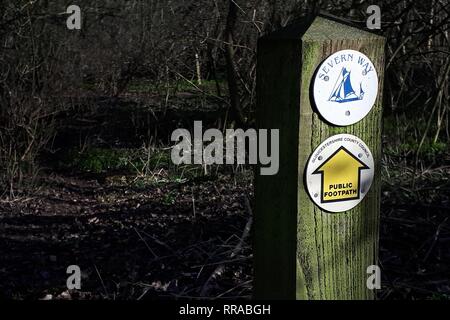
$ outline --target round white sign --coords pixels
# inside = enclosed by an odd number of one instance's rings
[[[308,192],[314,203],[324,210],[331,212],[343,212],[351,209],[358,205],[367,194],[371,186],[374,175],[374,161],[371,152],[366,144],[362,140],[355,136],[348,134],[339,134],[329,138],[319,145],[312,154],[308,162],[306,170],[306,183]]]
[[[376,100],[378,91],[378,78],[376,70],[372,62],[367,56],[360,52],[353,50],[341,50],[328,57],[319,67],[316,73],[313,85],[313,92],[314,100],[317,110],[324,119],[332,124],[340,126],[345,126],[353,124],[363,119],[371,110]]]

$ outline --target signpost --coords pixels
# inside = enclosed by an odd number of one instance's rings
[[[313,20],[289,27],[261,39],[258,44],[257,95],[257,121],[259,129],[280,129],[280,171],[274,176],[256,175],[255,187],[254,296],[260,299],[374,299],[375,292],[367,288],[368,268],[377,264],[380,190],[381,124],[384,59],[384,38],[329,17],[319,16]]]

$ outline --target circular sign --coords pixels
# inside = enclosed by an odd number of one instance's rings
[[[367,194],[371,186],[374,175],[374,162],[372,154],[368,147],[362,140],[355,136],[348,134],[340,134],[330,137],[318,146],[309,159],[306,170],[306,183],[308,192],[314,203],[324,210],[331,212],[341,212],[349,210],[358,205]]]
[[[353,50],[343,50],[335,53],[328,57],[319,67],[316,73],[313,85],[313,91],[314,101],[318,111],[325,120],[335,125],[341,126],[345,126],[353,124],[364,118],[371,110],[376,100],[378,91],[378,78],[376,70],[372,62],[367,56],[360,52]]]

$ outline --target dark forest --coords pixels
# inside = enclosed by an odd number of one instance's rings
[[[248,129],[257,127],[258,100],[257,95],[258,38],[314,17],[320,11],[343,19],[367,32],[368,6],[374,4],[381,8],[381,27],[371,32],[386,38],[382,110],[381,198],[378,264],[381,269],[381,289],[375,291],[379,300],[448,300],[450,296],[450,37],[450,3],[446,0],[415,1],[411,0],[361,1],[257,0],[154,0],[48,1],[0,1],[0,299],[51,300],[248,299],[253,297],[253,241],[255,206],[255,167],[251,164],[174,164],[171,157],[173,131],[181,127],[193,133],[195,121],[202,121],[203,129]],[[72,265],[80,266],[81,289],[67,289],[67,268]],[[80,7],[81,28],[68,29],[71,14],[66,10],[71,3]]]

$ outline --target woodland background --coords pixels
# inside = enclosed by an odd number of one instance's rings
[[[73,3],[43,0],[27,1],[0,1],[0,297],[18,299],[134,299],[187,297],[224,298],[250,298],[252,287],[251,222],[252,170],[245,166],[174,166],[170,160],[170,133],[177,128],[191,128],[194,120],[202,120],[205,126],[221,128],[253,126],[255,110],[256,44],[259,37],[321,10],[349,20],[365,28],[367,5],[376,4],[382,8],[382,27],[379,32],[387,38],[385,87],[384,91],[383,184],[380,264],[383,270],[383,289],[379,291],[379,299],[448,299],[450,295],[450,225],[448,219],[450,204],[450,157],[449,88],[450,56],[449,21],[450,4],[448,0],[415,1],[411,0],[366,1],[186,0],[77,1]],[[83,271],[82,291],[68,291],[65,287],[67,265],[78,264]],[[81,6],[83,22],[81,31],[69,31],[66,26],[66,9],[71,3]]]

